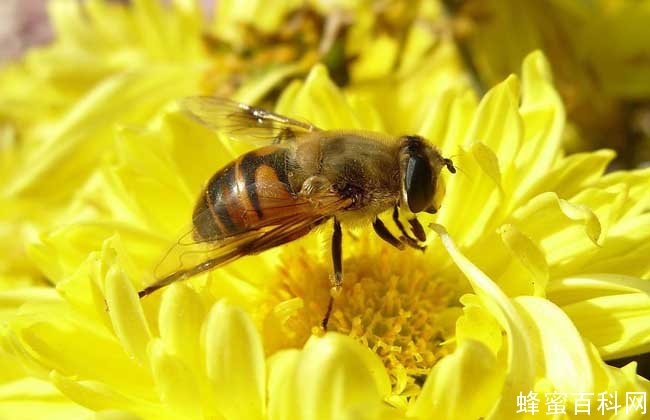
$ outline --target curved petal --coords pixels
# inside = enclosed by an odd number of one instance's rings
[[[106,303],[111,321],[116,335],[127,352],[143,364],[148,360],[147,353],[147,348],[151,335],[139,298],[132,284],[118,265],[114,264],[110,267],[106,276],[105,291]]]
[[[562,308],[573,321],[584,336],[596,345],[603,359],[613,359],[642,353],[650,351],[650,296],[646,293],[630,293],[608,296],[596,297],[567,305]]]
[[[611,150],[604,149],[591,152],[577,153],[568,156],[560,160],[553,169],[549,171],[541,177],[537,179],[533,185],[522,199],[531,198],[546,191],[553,191],[557,193],[559,197],[566,199],[576,194],[584,188],[596,182],[603,174],[607,166],[614,158],[616,154]]]
[[[213,391],[219,408],[225,418],[240,419],[264,419],[266,408],[265,384],[266,382],[264,353],[260,336],[257,332],[249,315],[242,310],[220,301],[213,306],[208,315],[204,325],[205,337],[205,350],[207,375],[213,386]]]
[[[372,418],[369,413],[377,414],[377,418],[382,418],[382,400],[390,394],[390,383],[386,370],[377,356],[368,349],[347,336],[334,333],[329,333],[322,337],[312,336],[300,353],[294,351],[282,352],[273,358],[271,378],[274,393],[270,395],[274,418],[305,420],[322,420],[348,418]]]
[[[523,124],[518,110],[519,96],[519,82],[516,76],[510,76],[504,81],[488,91],[481,101],[475,114],[471,125],[465,137],[464,146],[470,147],[477,142],[481,142],[491,149],[498,158],[503,171],[512,165],[519,150],[523,135]]]
[[[527,195],[529,188],[552,167],[560,152],[560,146],[565,123],[565,111],[559,94],[553,86],[550,65],[541,51],[536,51],[526,56],[522,66],[522,98],[520,110],[523,121],[524,131],[524,139],[520,151],[517,156],[519,172],[516,183],[517,187],[514,193],[513,202],[520,202],[521,198]]]
[[[510,222],[514,225],[524,234],[540,246],[546,256],[546,260],[549,266],[557,265],[564,260],[596,249],[601,236],[601,226],[597,216],[587,206],[571,203],[558,197],[555,193],[549,192],[536,196],[514,212],[510,218]]]
[[[61,298],[52,287],[24,287],[11,290],[4,290],[0,291],[0,320],[4,319],[9,315],[14,313],[21,306],[26,303],[33,304],[44,304],[60,302]]]
[[[549,279],[549,268],[544,254],[537,244],[511,224],[506,224],[501,226],[498,230],[502,240],[513,257],[504,272],[500,277],[498,282],[503,288],[507,290],[509,296],[521,294],[534,294],[538,296],[543,296]],[[525,279],[530,279],[530,282],[526,282]]]
[[[170,417],[181,418],[191,420],[195,419],[199,420],[204,418],[202,412],[200,395],[198,385],[196,379],[181,358],[165,353],[164,345],[160,339],[154,339],[149,347],[151,364],[153,375],[161,400],[165,404]]]
[[[615,274],[590,274],[554,280],[549,284],[548,297],[562,308],[572,320],[583,335],[595,344],[603,357],[614,358],[646,352],[650,347],[650,281],[638,278]]]
[[[161,302],[158,320],[160,335],[167,351],[184,360],[189,366],[198,370],[201,365],[200,358],[200,334],[201,326],[205,317],[205,310],[199,296],[194,290],[183,284],[173,284],[164,292]]]
[[[30,378],[25,378],[16,381],[0,384],[0,419],[16,419],[17,412],[22,419],[46,419],[56,420],[79,419],[91,419],[92,412],[68,399],[49,383],[41,380]]]
[[[510,299],[502,292],[496,284],[465,257],[457,248],[443,226],[431,223],[430,227],[436,231],[440,237],[451,258],[471,283],[472,287],[484,305],[498,321],[507,334],[508,342],[508,371],[502,391],[502,397],[497,403],[489,417],[497,419],[512,416],[512,402],[516,400],[516,396],[523,390],[533,390],[536,362],[530,340],[527,335],[525,323]]]
[[[554,279],[549,282],[547,289],[547,297],[558,305],[562,306],[596,297],[622,294],[644,292],[650,295],[650,281],[639,278],[616,274],[597,273],[591,274],[578,275],[564,278]]]
[[[79,404],[96,411],[117,409],[129,411],[136,413],[141,416],[153,416],[162,411],[160,407],[147,401],[122,394],[114,391],[101,382],[87,381],[80,381],[70,378],[64,376],[53,370],[50,375],[50,379],[55,386],[65,395],[73,401]]]
[[[420,395],[413,406],[408,412],[409,416],[415,416],[421,419],[441,419],[468,420],[480,418],[486,416],[499,398],[503,384],[504,374],[501,370],[495,356],[490,349],[480,342],[469,339],[461,342],[458,348],[450,355],[445,357],[438,362],[428,376]]]
[[[271,420],[282,420],[292,418],[289,414],[292,408],[292,401],[295,397],[290,393],[290,388],[300,360],[301,352],[295,348],[277,352],[267,360],[268,372],[268,393],[269,397],[268,404],[268,418]]]
[[[484,306],[481,304],[481,300],[475,294],[468,294],[461,297],[460,301],[463,305],[463,315],[459,317],[456,323],[456,342],[461,343],[465,340],[470,340],[479,341],[490,349],[493,354],[498,354],[503,345],[502,329],[500,325]]]
[[[352,109],[343,94],[330,78],[325,65],[319,64],[313,67],[303,83],[295,84],[286,90],[278,101],[277,113],[291,115],[306,119],[321,129],[352,128],[362,128]]]
[[[527,296],[521,296],[514,299],[520,309],[526,316],[529,334],[538,344],[532,347],[540,353],[538,357],[544,367],[544,372],[542,376],[553,384],[555,390],[571,393],[587,392],[594,390],[594,380],[589,356],[579,332],[564,312],[548,300],[537,297]]]

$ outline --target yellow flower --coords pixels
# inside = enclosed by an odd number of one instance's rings
[[[247,102],[256,102],[291,75],[308,69],[311,63],[273,62],[273,55],[265,59],[273,65],[248,65],[254,72],[244,76],[241,66],[230,68],[225,64],[238,58],[241,52],[217,51],[210,48],[203,32],[208,26],[197,2],[178,0],[166,5],[157,0],[138,0],[125,4],[103,0],[84,1],[54,0],[49,3],[49,12],[57,38],[51,45],[29,51],[21,61],[9,65],[0,72],[0,164],[0,254],[4,258],[0,266],[0,289],[47,282],[25,255],[25,244],[34,239],[37,230],[49,229],[60,224],[65,209],[72,198],[111,151],[113,143],[113,128],[116,124],[141,126],[176,99],[199,91],[209,79],[217,77],[228,92]],[[262,16],[278,22],[285,12],[274,8],[246,15],[251,18]],[[237,25],[232,18],[229,24],[218,25],[223,31]],[[226,1],[219,17],[228,17]]]
[[[0,171],[0,204],[4,229],[0,230],[2,246],[3,265],[0,269],[0,288],[37,282],[41,279],[24,255],[24,243],[33,239],[35,229],[48,228],[56,222],[70,198],[95,168],[112,141],[111,126],[116,123],[141,124],[177,97],[196,91],[201,69],[196,65],[203,55],[200,36],[199,11],[188,5],[165,9],[158,2],[145,0],[133,2],[131,7],[94,0],[82,3],[60,0],[49,2],[49,13],[57,35],[52,45],[29,51],[22,61],[10,65],[0,73],[0,132],[3,137],[3,162],[8,162]]]
[[[648,382],[635,374],[634,364],[616,370],[602,360],[650,350],[650,299],[648,245],[650,170],[602,173],[614,154],[604,151],[564,156],[560,147],[565,115],[542,54],[534,53],[524,61],[521,86],[513,75],[494,88],[478,104],[472,95],[423,87],[413,92],[407,80],[394,85],[395,96],[424,108],[376,106],[378,97],[335,87],[322,66],[315,67],[304,81],[295,81],[282,93],[276,110],[308,119],[322,127],[368,128],[422,134],[436,143],[461,170],[446,179],[447,189],[440,213],[425,220],[434,230],[426,253],[390,249],[364,231],[345,236],[345,289],[336,303],[327,335],[312,334],[324,311],[328,295],[330,265],[319,251],[323,243],[316,234],[282,248],[246,258],[140,301],[135,292],[151,281],[151,270],[178,230],[189,221],[194,200],[204,180],[241,150],[237,145],[224,142],[175,111],[165,112],[146,129],[120,128],[116,135],[116,153],[78,194],[63,226],[42,235],[29,252],[40,268],[57,286],[58,296],[8,312],[0,340],[2,351],[22,364],[30,376],[52,384],[74,403],[96,412],[115,410],[145,418],[435,418],[516,418],[518,393],[567,392],[567,412],[574,412],[578,393],[593,393],[592,406],[598,393],[648,392]],[[7,383],[7,395],[16,396],[21,383]],[[29,296],[19,291],[13,302],[28,301]],[[418,127],[412,114],[422,116]]]
[[[566,0],[520,1],[516,0],[496,1],[469,0],[461,2],[441,0],[441,4],[447,5],[451,18],[448,26],[454,36],[465,59],[483,86],[490,86],[505,77],[519,66],[521,59],[534,49],[541,49],[546,53],[556,76],[556,84],[566,106],[569,120],[581,135],[567,136],[566,147],[572,150],[586,150],[606,146],[615,148],[622,153],[621,160],[627,165],[634,166],[648,159],[648,132],[639,121],[646,112],[650,96],[650,63],[647,40],[650,36],[646,23],[650,17],[650,2],[644,1],[631,2],[618,0],[576,1]]]

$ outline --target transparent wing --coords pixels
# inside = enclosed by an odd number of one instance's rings
[[[279,200],[271,197],[264,207],[265,211],[272,212],[273,216],[261,220],[258,225],[250,227],[244,232],[214,241],[201,241],[193,228],[184,235],[170,248],[156,268],[154,274],[157,281],[138,293],[141,298],[176,281],[185,279],[231,262],[243,256],[255,254],[300,238],[317,226],[325,222],[337,212],[351,205],[351,200],[329,191],[314,194],[310,199],[301,198]]]
[[[291,139],[319,129],[309,123],[293,119],[265,110],[219,97],[205,96],[192,96],[181,100],[180,105],[194,120],[209,128],[225,135],[234,140],[250,142],[257,145]]]

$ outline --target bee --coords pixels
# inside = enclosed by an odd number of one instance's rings
[[[191,231],[173,246],[156,270],[157,281],[138,293],[143,297],[169,284],[224,265],[241,257],[256,254],[300,238],[333,218],[333,229],[331,246],[333,271],[331,294],[321,326],[326,329],[335,296],[343,285],[342,248],[342,224],[371,223],[378,237],[401,250],[410,247],[424,250],[425,232],[415,214],[422,212],[434,213],[439,209],[444,187],[441,178],[442,168],[455,173],[454,164],[420,136],[412,135],[394,137],[374,132],[351,130],[322,130],[307,122],[292,119],[269,111],[217,97],[197,96],[183,99],[180,104],[194,120],[231,138],[256,143],[258,148],[242,155],[222,168],[210,179],[198,198],[193,213]],[[402,234],[396,237],[377,215],[391,209],[395,224]],[[406,229],[400,218],[404,213],[414,237]]]

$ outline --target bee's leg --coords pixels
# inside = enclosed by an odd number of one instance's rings
[[[336,289],[340,289],[342,284],[342,231],[341,226],[339,221],[335,217],[334,222],[334,229],[332,239],[332,253],[333,257],[334,279],[334,286]]]
[[[422,242],[426,241],[426,234],[423,227],[417,218],[417,217],[414,216],[413,218],[408,220],[413,232],[418,240]]]
[[[301,190],[299,194],[309,199],[315,194],[326,190],[330,188],[331,184],[329,180],[325,177],[320,175],[313,175],[305,180],[302,185]]]
[[[340,292],[342,285],[342,232],[340,223],[335,217],[334,222],[334,229],[332,239],[332,257],[334,273],[334,279],[330,294],[328,305],[325,315],[321,323],[322,328],[326,331],[333,306],[335,296]]]
[[[395,223],[402,233],[403,234],[400,238],[405,244],[415,249],[424,250],[426,249],[426,246],[421,246],[415,238],[411,237],[404,227],[399,218],[399,211],[397,206],[395,206],[392,216]],[[423,227],[418,223],[420,222],[416,222],[421,229]]]
[[[386,227],[382,221],[377,217],[373,223],[373,227],[378,236],[385,241],[398,249],[403,250],[405,246],[403,242],[402,242],[391,233]]]
[[[296,137],[294,131],[287,127],[284,127],[273,140],[273,144],[279,144],[283,142],[287,142],[295,140]]]

